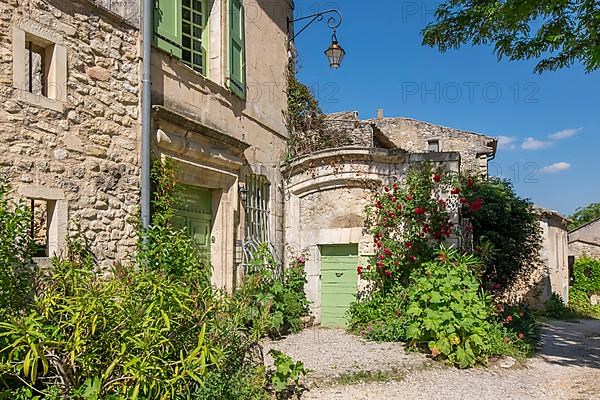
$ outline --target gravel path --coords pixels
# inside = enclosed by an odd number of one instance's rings
[[[567,322],[559,321],[547,321],[542,328],[542,340],[538,355],[521,366],[517,365],[511,368],[503,368],[498,365],[487,368],[460,370],[429,363],[423,356],[416,354],[406,354],[401,345],[369,343],[339,330],[312,329],[278,342],[270,342],[267,347],[275,347],[306,363],[307,367],[314,370],[309,386],[310,390],[303,395],[301,399],[347,400],[505,400],[600,400],[600,320]],[[380,371],[390,374],[390,380],[386,382],[335,384],[342,377],[359,371]]]

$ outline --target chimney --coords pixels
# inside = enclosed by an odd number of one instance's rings
[[[384,115],[384,109],[378,109],[377,112],[377,119],[383,119]]]

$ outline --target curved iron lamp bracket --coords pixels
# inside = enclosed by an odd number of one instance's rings
[[[327,25],[334,31],[334,36],[337,28],[341,25],[342,21],[342,14],[338,10],[334,9],[330,9],[322,12],[310,15],[293,20],[288,19],[287,24],[288,34],[290,29],[290,25],[296,22],[302,21],[310,19],[310,21],[299,30],[289,41],[291,42],[312,24],[317,21],[322,21],[327,14],[336,14],[329,17],[327,21]]]

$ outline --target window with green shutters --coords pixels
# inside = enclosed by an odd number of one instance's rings
[[[199,73],[204,74],[206,69],[207,42],[205,32],[207,17],[207,0],[156,0],[154,17],[155,45],[168,52]]]
[[[245,69],[246,64],[245,55],[245,37],[244,14],[244,8],[241,0],[228,0],[229,32],[229,86],[230,90],[241,98],[245,98],[246,92]]]

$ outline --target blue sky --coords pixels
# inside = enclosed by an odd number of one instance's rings
[[[330,45],[331,33],[324,22],[317,22],[296,39],[300,62],[299,79],[313,88],[325,112],[356,110],[363,119],[374,117],[378,108],[384,108],[386,116],[404,116],[451,127],[483,133],[501,138],[501,145],[489,173],[510,178],[520,196],[532,199],[536,204],[570,214],[578,207],[600,201],[600,72],[587,74],[579,64],[560,71],[537,75],[532,72],[536,61],[515,62],[505,61],[498,62],[490,47],[465,47],[443,54],[432,48],[421,46],[421,29],[430,21],[437,2],[380,0],[367,7],[361,1],[327,2],[296,1],[296,15],[301,16],[334,7],[343,12],[344,20],[338,31],[338,39],[348,53],[339,70],[330,70],[323,52]]]

